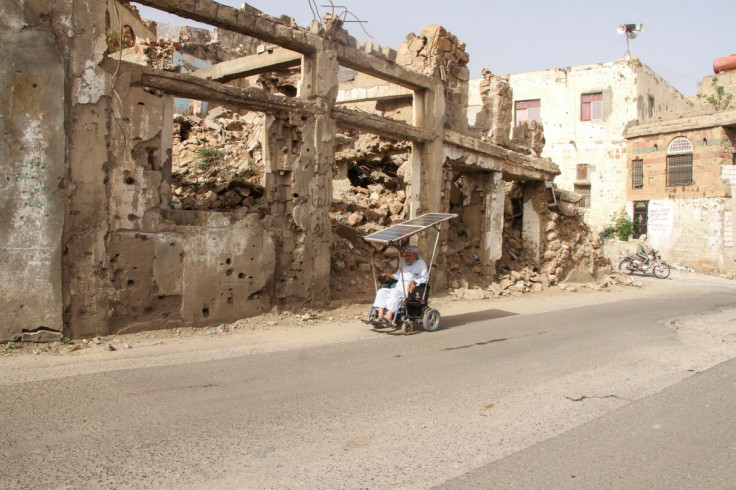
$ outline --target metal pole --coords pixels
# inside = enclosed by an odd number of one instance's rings
[[[430,282],[430,278],[433,264],[439,239],[440,234],[439,223],[435,228],[437,232],[434,246],[430,262],[427,279],[427,286],[425,289],[423,296],[423,300],[425,302],[428,291]]]

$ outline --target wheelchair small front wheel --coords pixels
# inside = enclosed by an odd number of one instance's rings
[[[378,317],[379,310],[378,307],[372,306],[369,311],[368,318],[369,321],[376,320]]]
[[[433,332],[439,329],[440,325],[441,317],[440,312],[436,309],[432,308],[425,311],[422,318],[424,330],[429,332]]]

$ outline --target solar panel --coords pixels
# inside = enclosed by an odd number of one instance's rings
[[[369,241],[388,243],[396,243],[426,229],[458,216],[457,214],[435,213],[429,213],[390,227],[383,230],[364,237],[364,240]]]

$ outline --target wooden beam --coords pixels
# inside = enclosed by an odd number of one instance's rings
[[[268,113],[281,112],[290,112],[308,114],[327,114],[327,108],[306,100],[302,99],[271,95],[257,88],[239,88],[199,78],[192,75],[167,72],[132,63],[121,62],[119,69],[130,75],[130,85],[139,86],[159,90],[169,95],[211,102],[217,104],[235,108]],[[113,73],[118,69],[118,61],[107,57],[100,66],[108,72]]]
[[[277,48],[272,50],[267,50],[260,54],[252,55],[218,63],[192,72],[192,75],[200,78],[223,82],[268,72],[281,70],[299,66],[301,65],[302,54],[281,48]]]
[[[266,15],[249,6],[245,9],[238,9],[221,4],[212,0],[134,0],[138,3],[168,12],[179,16],[252,37],[302,53],[310,53],[322,47],[324,42],[322,38],[308,32],[304,29],[296,28],[286,24],[280,19]]]
[[[375,134],[391,139],[398,140],[407,140],[420,143],[430,141],[435,138],[429,131],[409,125],[405,123],[393,120],[373,114],[348,109],[341,107],[336,107],[331,110],[331,115],[336,121],[339,127],[347,128]]]

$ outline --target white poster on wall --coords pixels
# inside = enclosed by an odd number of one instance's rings
[[[648,213],[648,232],[667,232],[672,229],[674,220],[674,214],[671,201],[657,201],[653,200],[649,202]]]

